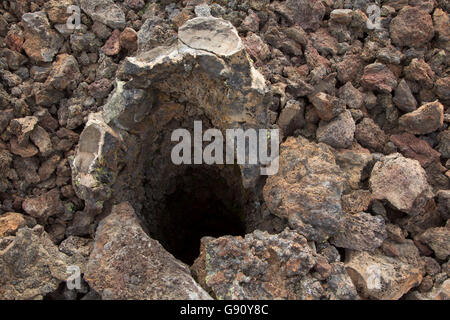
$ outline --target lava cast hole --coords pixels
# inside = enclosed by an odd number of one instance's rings
[[[188,167],[182,176],[177,177],[175,190],[166,196],[160,210],[154,211],[152,219],[155,223],[149,226],[151,235],[158,240],[171,253],[178,259],[191,266],[199,255],[201,238],[205,236],[218,237],[226,235],[241,236],[245,235],[245,218],[244,214],[241,188],[237,179],[232,179],[236,168],[225,172],[213,166],[202,166],[198,167]]]

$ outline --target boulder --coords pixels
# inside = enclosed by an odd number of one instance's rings
[[[132,208],[128,203],[122,203],[113,207],[111,214],[102,220],[97,228],[93,250],[89,258],[84,278],[93,289],[105,300],[125,299],[144,300],[205,300],[212,299],[192,278],[188,267],[166,251],[158,241],[152,239],[146,234]]]
[[[269,209],[274,215],[287,219],[292,227],[309,239],[317,241],[322,241],[337,233],[342,228],[342,210],[340,200],[344,185],[344,181],[341,170],[336,164],[335,158],[327,145],[313,143],[302,137],[290,137],[281,145],[280,154],[280,167],[277,175],[269,176],[263,190],[264,198]]]

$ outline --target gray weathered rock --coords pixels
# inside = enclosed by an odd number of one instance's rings
[[[354,299],[358,297],[354,286],[341,263],[333,263],[329,264],[323,256],[317,256],[309,246],[305,238],[294,231],[287,229],[277,235],[271,235],[266,232],[256,231],[245,236],[245,238],[228,236],[217,238],[204,237],[201,242],[201,254],[192,267],[192,271],[200,283],[218,299],[347,299]],[[322,281],[315,280],[310,274],[316,270]]]
[[[25,227],[19,230],[13,238],[11,244],[0,251],[0,298],[9,300],[34,299],[42,299],[47,294],[57,289],[60,283],[66,280],[70,274],[67,271],[67,266],[71,264],[70,258],[58,250],[58,247],[53,244],[43,227],[38,225],[32,229]]]
[[[80,0],[81,9],[94,20],[102,23],[112,28],[116,28],[123,29],[126,24],[125,15],[121,8],[115,4],[112,0]]]
[[[40,62],[51,62],[63,44],[63,37],[58,33],[52,29],[44,11],[37,11],[39,12],[27,13],[22,16],[22,21],[25,28],[25,41],[23,45],[25,52],[33,61]]]
[[[357,250],[366,250],[371,251],[381,246],[382,242],[386,239],[387,235],[385,227],[385,223],[383,218],[379,216],[373,216],[368,213],[363,212],[349,215],[345,215],[342,232],[340,232],[333,238],[332,242],[335,246],[345,248]]]

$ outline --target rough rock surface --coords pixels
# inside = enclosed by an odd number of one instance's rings
[[[409,6],[403,8],[395,18],[391,20],[390,31],[393,43],[399,46],[422,47],[434,37],[434,30],[432,18],[427,12],[415,7],[407,7]]]
[[[381,245],[387,236],[384,219],[379,216],[373,216],[365,212],[361,212],[351,215],[346,215],[344,219],[343,230],[336,235],[331,242],[338,247],[357,250],[367,250],[371,251],[381,246]]]
[[[42,299],[47,294],[55,290],[61,282],[66,280],[68,276],[67,272],[67,267],[70,263],[69,257],[59,251],[57,246],[52,242],[42,226],[36,226],[32,229],[25,227],[20,229],[7,247],[0,250],[0,299]]]
[[[92,252],[89,259],[84,277],[91,287],[99,293],[103,299],[109,300],[114,299],[137,299],[141,300],[160,299],[210,299],[209,295],[194,281],[190,274],[189,268],[181,262],[177,260],[160,245],[157,241],[152,239],[146,234],[132,208],[128,203],[122,203],[114,207],[110,215],[101,222],[98,227]]]
[[[334,119],[327,123],[321,122],[318,128],[316,135],[319,142],[325,143],[335,148],[347,148],[352,144],[356,128],[354,120],[349,110],[347,110],[339,115]]]
[[[373,253],[365,251],[352,251],[345,265],[346,269],[362,296],[378,299],[387,300],[396,300],[400,298],[412,288],[420,284],[422,280],[422,271],[419,266],[407,263],[404,259],[386,256],[379,252]]]
[[[208,237],[202,239],[200,255],[192,267],[193,273],[198,280],[216,299],[318,299],[322,298],[335,299],[356,299],[356,291],[347,274],[339,263],[328,263],[324,257],[316,255],[313,250],[309,247],[306,239],[294,231],[287,229],[277,235],[271,235],[265,232],[257,231],[246,235],[245,238],[228,236],[215,239]],[[309,275],[314,269],[323,276],[322,281],[315,279]],[[340,284],[339,288],[335,286],[337,280]],[[310,287],[316,289],[311,293]]]
[[[402,128],[407,131],[413,134],[425,134],[433,132],[442,127],[444,119],[444,108],[442,104],[437,101],[422,105],[419,109],[412,112],[406,114],[399,118],[399,123]]]
[[[340,168],[336,165],[336,161],[329,147],[324,144],[312,143],[301,137],[295,138],[289,137],[280,147],[280,168],[277,174],[268,178],[264,189],[264,198],[270,211],[280,217],[287,218],[291,226],[309,239],[317,241],[322,241],[333,235],[341,229],[342,219],[342,210],[340,200],[342,194],[344,182]]]
[[[261,298],[246,288],[276,285],[278,275],[284,290],[266,290],[260,297],[301,299],[449,299],[448,233],[450,205],[450,82],[449,65],[450,35],[449,2],[445,0],[382,0],[380,20],[367,12],[368,6],[381,1],[341,0],[146,1],[142,0],[9,0],[0,3],[0,273],[0,296],[9,299],[97,299],[101,297],[83,278],[81,290],[68,290],[64,283],[67,278],[66,265],[78,265],[84,274],[98,224],[116,204],[129,201],[150,237],[162,245],[170,253],[190,266],[199,253],[200,237],[212,236],[202,252],[214,252],[219,241],[259,248],[255,241],[281,243],[280,232],[289,227],[276,254],[300,241],[315,263],[292,290],[282,265],[270,260],[266,278],[254,277],[246,284],[224,282],[220,285],[242,288],[242,296]],[[259,165],[176,165],[171,162],[171,133],[178,128],[192,129],[194,120],[202,120],[203,130],[210,129],[280,129],[279,142],[283,144],[279,173],[265,178]],[[229,279],[241,281],[248,265],[218,258],[211,272],[220,275],[224,266],[233,266]],[[73,31],[67,21],[75,17],[66,8],[71,5],[81,6],[80,25]],[[383,289],[368,288],[378,268]],[[296,255],[288,250],[281,258],[288,261]],[[132,277],[127,284],[145,283]],[[343,267],[350,260],[356,271]],[[222,215],[232,222],[215,220]],[[116,270],[117,279],[127,273]],[[250,251],[244,255],[257,262]],[[189,260],[181,256],[191,250]],[[103,297],[114,297],[107,289]],[[197,259],[206,263],[207,254]],[[189,276],[185,265],[182,274]]]
[[[80,0],[81,9],[85,12],[94,20],[102,23],[112,28],[119,28],[121,29],[125,27],[126,23],[125,15],[121,8],[116,5],[113,0]]]
[[[411,215],[418,215],[433,195],[427,180],[426,173],[417,160],[408,159],[399,154],[393,154],[381,158],[375,165],[371,174],[370,181],[371,188],[374,199],[386,200],[398,210],[402,211]]]
[[[434,251],[437,258],[441,260],[446,260],[450,254],[450,229],[447,227],[443,227],[441,228],[431,228],[426,231],[418,237],[418,240],[426,244]]]

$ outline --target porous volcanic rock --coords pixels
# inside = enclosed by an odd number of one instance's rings
[[[416,7],[405,6],[391,22],[390,27],[390,31],[393,43],[398,46],[421,47],[423,46],[433,38],[434,34],[434,28],[432,19],[430,14]]]
[[[127,203],[121,203],[113,208],[111,214],[102,221],[97,228],[94,246],[88,262],[84,277],[91,287],[99,293],[103,299],[109,300],[114,299],[136,299],[140,300],[161,299],[210,299],[209,295],[194,281],[187,266],[176,259],[161,246],[157,241],[150,238],[143,229],[132,207]]]
[[[431,189],[428,183],[425,171],[417,160],[408,159],[397,153],[381,158],[375,165],[371,174],[370,181],[370,185],[374,199],[386,200],[398,210],[402,211],[411,215],[415,215],[420,214],[428,202],[433,196]]]
[[[353,284],[340,263],[328,263],[324,257],[318,255],[309,247],[306,239],[294,231],[287,229],[277,235],[271,235],[266,232],[256,231],[245,236],[245,238],[228,236],[217,238],[206,237],[202,239],[200,255],[192,267],[193,274],[202,285],[217,299],[309,299],[357,299],[357,294]],[[323,276],[322,281],[312,278],[310,274],[314,268]],[[317,291],[309,290],[313,287]]]
[[[64,281],[68,278],[67,267],[71,262],[68,256],[58,250],[42,226],[38,225],[32,229],[27,227],[19,229],[7,247],[0,250],[0,298],[9,300],[16,299],[43,299],[45,295],[57,289],[60,283]]]
[[[290,137],[280,146],[280,166],[278,174],[269,177],[263,190],[264,198],[270,211],[280,217],[287,218],[291,226],[309,239],[317,241],[322,241],[338,232],[342,227],[342,211],[340,199],[344,188],[344,180],[342,171],[336,164],[335,158],[329,147],[323,143],[317,144],[300,137],[295,138]]]

